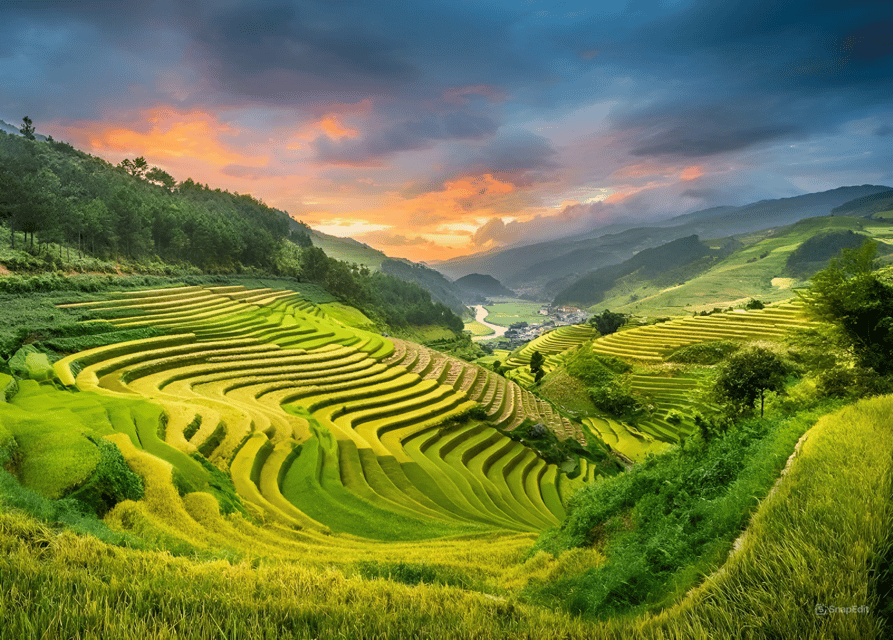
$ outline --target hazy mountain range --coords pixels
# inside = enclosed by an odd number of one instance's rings
[[[644,249],[652,248],[676,239],[697,235],[702,239],[722,238],[791,224],[803,218],[832,215],[835,209],[844,205],[853,207],[847,215],[866,205],[883,208],[886,199],[882,194],[891,190],[889,186],[864,185],[842,187],[827,191],[774,200],[764,200],[746,205],[715,207],[678,216],[653,224],[625,228],[615,225],[579,235],[518,247],[460,257],[431,265],[449,277],[456,278],[472,273],[482,273],[491,275],[516,291],[549,298],[590,271],[626,260]]]

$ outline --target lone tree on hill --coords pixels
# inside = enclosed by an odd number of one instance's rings
[[[169,192],[173,191],[177,181],[169,174],[156,166],[146,172],[145,176],[146,180],[164,188]]]
[[[30,140],[35,140],[35,128],[32,121],[29,116],[24,116],[22,120],[23,120],[23,124],[20,128],[21,135]]]
[[[543,364],[545,359],[543,355],[536,349],[531,355],[530,364],[530,369],[531,373],[535,374],[542,369]]]
[[[760,416],[764,416],[764,400],[766,391],[780,392],[784,390],[785,380],[791,371],[788,365],[775,353],[763,347],[754,347],[747,349],[743,349],[731,355],[719,368],[719,374],[714,385],[714,393],[719,400],[733,406],[739,413],[752,409],[758,398],[760,402]]]
[[[615,313],[606,309],[599,315],[595,315],[589,319],[589,324],[597,329],[602,335],[606,335],[614,333],[624,324],[626,317],[624,314]]]

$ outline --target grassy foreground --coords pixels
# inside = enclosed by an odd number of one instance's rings
[[[893,396],[865,401],[823,418],[811,429],[778,488],[764,501],[736,551],[722,569],[688,594],[682,602],[658,614],[591,625],[556,612],[449,586],[426,584],[412,586],[379,579],[368,580],[341,570],[311,568],[288,562],[202,562],[161,553],[109,546],[91,537],[59,532],[15,510],[0,509],[0,638],[212,638],[422,638],[884,638],[875,578],[880,556],[889,552],[893,466]]]

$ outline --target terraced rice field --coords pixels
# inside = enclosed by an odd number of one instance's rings
[[[685,317],[658,324],[634,328],[597,338],[591,343],[594,353],[619,358],[640,367],[640,372],[628,378],[630,390],[653,408],[648,416],[638,419],[634,426],[605,415],[590,415],[583,420],[590,430],[614,451],[633,461],[641,460],[649,453],[656,453],[692,434],[695,428],[693,416],[699,412],[709,412],[713,407],[704,398],[705,382],[703,376],[695,372],[676,375],[660,367],[670,353],[682,347],[697,343],[719,340],[745,341],[782,339],[790,330],[807,326],[801,304],[789,302],[774,305],[758,310],[729,312],[707,316]],[[584,326],[562,327],[540,337],[512,353],[505,364],[512,368],[506,375],[529,389],[535,383],[529,369],[530,356],[536,349],[545,356],[544,369],[548,372],[558,367],[569,349],[592,339],[594,330]]]
[[[695,431],[693,416],[697,412],[706,413],[714,407],[701,397],[704,386],[702,376],[685,374],[672,377],[658,374],[654,375],[635,374],[631,376],[631,390],[640,396],[646,398],[654,408],[650,416],[638,422],[637,428],[657,440],[669,443],[677,442]]]
[[[588,325],[569,325],[559,327],[540,336],[513,352],[505,361],[505,366],[511,369],[509,377],[528,387],[535,382],[529,368],[531,356],[536,350],[545,357],[543,368],[547,374],[560,364],[560,359],[551,356],[556,356],[571,348],[575,347],[599,336],[598,330]]]
[[[230,477],[238,495],[255,521],[267,523],[257,545],[328,545],[366,549],[364,540],[398,541],[493,532],[522,536],[559,523],[567,496],[594,473],[584,462],[581,477],[570,480],[527,448],[484,423],[467,419],[467,412],[480,404],[491,422],[509,431],[528,417],[549,425],[559,437],[583,439],[583,431],[528,391],[483,368],[426,348],[343,325],[290,291],[233,287],[189,287],[119,294],[102,301],[77,304],[107,313],[107,321],[119,326],[149,325],[169,329],[170,335],[97,348],[71,355],[53,366],[60,382],[83,391],[79,397],[97,399],[90,407],[131,464],[141,465],[157,498],[120,504],[110,517],[123,528],[137,527],[154,535],[186,537],[192,543],[233,540],[249,547],[257,531],[220,515],[209,493],[190,493],[178,501],[171,474],[188,475],[200,462],[199,452]],[[425,554],[423,545],[405,553]]]
[[[668,354],[681,347],[701,342],[716,340],[739,340],[781,339],[789,330],[807,326],[807,322],[802,313],[802,306],[798,303],[782,303],[757,310],[729,312],[707,316],[685,317],[658,324],[634,328],[605,336],[596,340],[593,347],[596,353],[615,356],[632,362],[651,363],[661,363]]]

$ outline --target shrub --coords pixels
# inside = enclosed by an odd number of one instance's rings
[[[595,327],[603,335],[608,335],[617,331],[623,324],[626,320],[626,315],[612,312],[606,308],[600,315],[593,316],[589,321],[589,324]]]
[[[625,373],[631,369],[631,365],[613,356],[603,356],[592,352],[591,343],[586,343],[571,353],[567,360],[565,367],[568,374],[577,378],[587,385],[597,384],[605,379],[605,375]]]
[[[599,408],[616,416],[630,419],[645,411],[645,407],[625,386],[615,379],[609,379],[602,384],[590,387],[589,392],[593,403]]]
[[[99,448],[100,458],[93,475],[80,487],[66,497],[76,500],[83,505],[87,512],[102,517],[119,502],[125,500],[138,500],[143,497],[144,489],[142,479],[129,468],[117,446],[101,438],[87,437]]]

